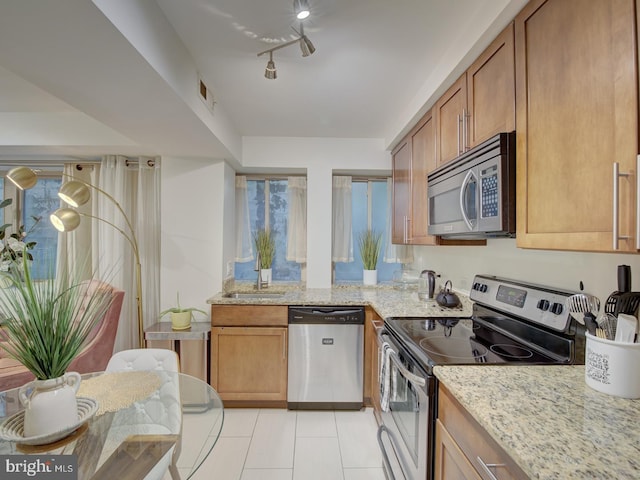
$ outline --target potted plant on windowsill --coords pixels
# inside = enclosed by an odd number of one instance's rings
[[[363,285],[373,285],[377,284],[377,271],[376,267],[382,243],[382,234],[372,229],[362,231],[358,238],[359,247],[364,269],[363,272]]]
[[[22,256],[6,271],[0,271],[0,278],[7,281],[8,286],[0,290],[0,316],[3,320],[0,335],[0,347],[12,358],[20,362],[37,378],[20,388],[19,397],[25,407],[23,432],[25,437],[48,435],[62,431],[78,422],[79,415],[76,395],[80,382],[80,375],[76,372],[67,372],[68,367],[84,346],[94,328],[107,312],[113,300],[111,288],[89,288],[89,282],[83,281],[74,273],[59,273],[56,277],[51,267],[49,278],[35,282],[31,273],[31,266],[27,252],[23,249]],[[21,261],[21,269],[16,263]]]
[[[262,281],[270,285],[272,278],[272,265],[275,254],[275,241],[269,229],[259,229],[254,236],[254,242],[257,253],[259,257],[259,267]]]
[[[172,330],[185,330],[190,328],[193,316],[193,312],[198,312],[207,315],[206,311],[193,307],[181,307],[179,300],[179,292],[177,292],[177,297],[176,306],[165,310],[160,313],[161,318],[167,314],[170,314],[172,326]]]

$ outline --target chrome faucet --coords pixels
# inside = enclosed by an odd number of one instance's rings
[[[256,289],[259,290],[268,286],[268,283],[262,279],[261,268],[261,256],[259,252],[257,252],[256,255],[256,262],[253,270],[258,272],[256,283]]]

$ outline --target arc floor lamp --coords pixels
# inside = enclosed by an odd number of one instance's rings
[[[131,246],[136,262],[136,294],[138,331],[140,348],[144,348],[144,326],[143,322],[141,264],[138,243],[130,220],[117,200],[110,194],[92,184],[63,173],[62,175],[71,179],[63,183],[58,193],[59,197],[72,208],[59,208],[50,217],[50,221],[57,230],[66,233],[74,230],[79,226],[82,216],[95,219],[109,225],[122,234]],[[78,212],[76,208],[87,203],[91,197],[91,189],[100,193],[110,200],[124,217],[127,227],[127,232],[109,221],[96,216]],[[7,172],[7,178],[21,190],[29,189],[37,184],[37,175],[30,167],[17,167]]]

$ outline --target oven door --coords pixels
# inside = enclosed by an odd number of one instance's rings
[[[435,417],[435,377],[429,376],[384,329],[379,336],[380,345],[388,344],[390,349],[388,366],[389,370],[388,393],[384,392],[384,382],[381,383],[381,397],[388,394],[388,402],[383,401],[382,422],[378,432],[378,441],[381,447],[385,472],[389,479],[423,480],[432,478],[433,437]],[[380,348],[383,356],[380,363],[382,371],[385,365],[384,348]],[[386,402],[387,408],[383,408]]]

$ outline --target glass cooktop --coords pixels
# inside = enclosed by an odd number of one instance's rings
[[[571,353],[562,351],[570,346],[563,340],[552,339],[558,345],[546,343],[540,346],[527,339],[519,338],[511,332],[504,329],[507,322],[516,328],[516,332],[523,328],[518,322],[510,319],[484,319],[479,316],[463,319],[447,317],[439,318],[392,318],[386,320],[387,329],[429,370],[435,365],[474,364],[524,363],[533,364],[570,363],[563,356]],[[524,326],[526,331],[534,334],[535,339],[542,333],[534,327]],[[549,346],[556,351],[548,351]]]

